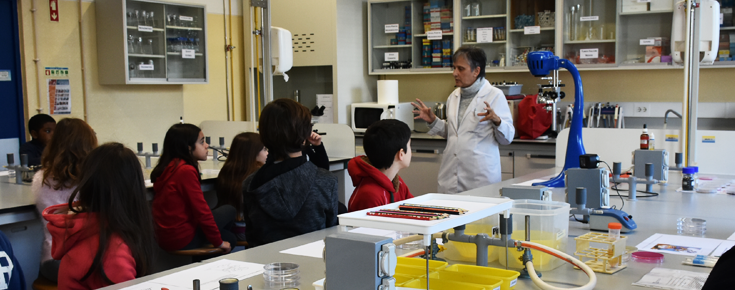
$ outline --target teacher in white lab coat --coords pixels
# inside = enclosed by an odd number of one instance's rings
[[[499,152],[499,145],[507,145],[512,142],[515,132],[509,107],[502,91],[489,83],[485,78],[485,69],[487,58],[483,50],[472,46],[461,46],[453,56],[453,74],[456,88],[447,98],[447,120],[440,120],[419,98],[412,105],[417,109],[413,112],[419,115],[415,119],[422,119],[429,124],[429,135],[438,135],[447,139],[438,178],[438,192],[454,194],[496,183],[501,181],[501,168]]]

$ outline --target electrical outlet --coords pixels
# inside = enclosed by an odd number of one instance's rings
[[[635,103],[634,117],[635,116],[651,116],[651,108],[650,103]]]

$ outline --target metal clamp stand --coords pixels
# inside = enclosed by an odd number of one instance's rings
[[[225,138],[223,137],[219,137],[219,146],[212,146],[210,145],[209,148],[213,150],[213,159],[215,163],[219,161],[218,159],[219,155],[219,151],[228,150],[225,146]],[[207,144],[210,144],[211,138],[208,136],[206,137],[205,137]]]
[[[645,168],[645,173],[646,179],[639,180],[634,176],[630,176],[627,178],[621,178],[621,162],[613,162],[613,182],[620,183],[625,182],[629,184],[629,193],[628,200],[636,200],[637,183],[646,184],[646,192],[652,192],[653,186],[661,181],[653,179],[653,163],[646,163]]]
[[[27,166],[28,162],[28,158],[27,154],[20,154],[20,165],[14,165],[14,153],[7,153],[7,160],[8,166],[3,166],[9,170],[14,170],[16,174],[16,184],[23,184],[22,175],[23,177],[23,172],[29,172],[33,170]]]
[[[531,278],[527,270],[526,263],[533,260],[533,257],[530,248],[524,248],[519,246],[517,251],[524,251],[522,258],[523,263],[524,267],[521,271],[519,278]],[[530,216],[526,214],[525,219],[525,241],[530,242]],[[540,278],[542,275],[540,272],[536,271],[537,276]]]
[[[152,143],[152,153],[144,152],[143,151],[143,143],[138,141],[137,146],[138,151],[136,155],[145,157],[146,166],[146,170],[152,168],[151,163],[151,157],[161,157],[158,153],[158,144],[156,143]]]
[[[669,170],[680,171],[684,168],[683,163],[683,153],[679,152],[675,153],[675,166],[671,167],[672,166],[669,166]]]

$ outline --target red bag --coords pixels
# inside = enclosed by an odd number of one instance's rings
[[[516,128],[521,139],[536,139],[550,128],[552,120],[552,113],[545,110],[543,104],[537,104],[536,101],[537,95],[528,95],[519,103],[518,116],[517,122],[518,126]]]

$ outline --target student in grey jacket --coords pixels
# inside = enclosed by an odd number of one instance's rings
[[[302,150],[311,134],[311,114],[306,107],[290,99],[278,99],[268,104],[263,110],[259,121],[261,140],[269,152],[266,164],[243,182],[243,197],[247,242],[252,247],[258,246],[333,226],[337,224],[338,205],[338,179],[328,171],[317,167],[311,162],[307,162]]]

